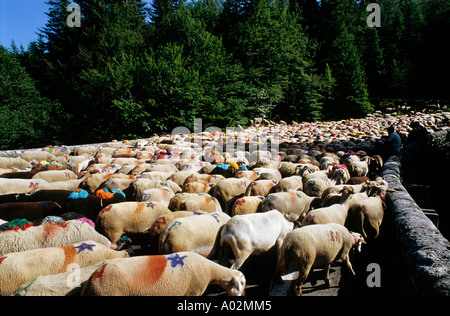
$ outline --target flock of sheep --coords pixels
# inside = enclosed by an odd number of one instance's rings
[[[276,245],[278,261],[275,274],[271,276],[269,295],[292,260],[298,271],[298,278],[294,283],[295,294],[302,295],[302,284],[313,268],[325,268],[327,284],[330,264],[340,258],[353,273],[349,255],[352,248],[361,251],[361,245],[372,241],[379,236],[384,213],[384,196],[389,192],[388,183],[378,176],[384,162],[377,150],[388,126],[395,125],[398,132],[406,138],[412,121],[418,121],[430,132],[438,131],[440,122],[448,119],[444,114],[386,115],[376,113],[363,119],[331,122],[258,125],[224,132],[216,131],[193,134],[167,134],[139,140],[107,143],[102,146],[79,146],[71,150],[66,147],[49,146],[39,151],[26,151],[16,157],[0,159],[0,295],[202,295],[210,284],[218,284],[230,295],[244,295],[247,279],[239,269],[250,256],[265,253]]]

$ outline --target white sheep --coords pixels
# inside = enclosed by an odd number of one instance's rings
[[[192,251],[209,258],[215,254],[218,248],[218,234],[222,226],[226,224],[231,217],[222,212],[213,213],[180,218],[174,220],[161,232],[158,245],[159,254],[167,254],[182,251]]]
[[[321,267],[325,267],[325,283],[329,286],[329,275],[330,265],[334,260],[342,259],[350,271],[354,275],[349,256],[349,253],[352,247],[357,247],[358,251],[361,251],[361,244],[365,243],[363,237],[358,233],[350,233],[347,228],[339,224],[333,223],[327,224],[319,224],[298,228],[288,233],[283,242],[279,251],[276,272],[272,278],[269,293],[271,296],[276,281],[280,279],[281,274],[285,272],[291,260],[293,260],[299,273],[294,288],[296,295],[302,295],[301,286],[308,276],[312,268]]]
[[[67,246],[59,247],[41,248],[19,252],[10,253],[0,258],[0,296],[10,295],[21,285],[39,276],[56,274],[66,272],[70,264],[76,264],[80,267],[84,267],[107,259],[128,257],[128,253],[124,251],[115,251],[103,245],[91,240],[87,240],[82,242]]]
[[[60,218],[50,216],[50,221],[44,221],[41,225],[29,227],[23,230],[9,230],[0,232],[0,256],[13,252],[17,252],[35,249],[69,245],[86,240],[92,240],[108,247],[112,244],[107,238],[100,234],[90,225],[86,222],[75,220],[64,221]]]
[[[124,202],[111,204],[101,210],[97,218],[96,225],[98,231],[106,236],[111,242],[116,243],[124,233],[142,233],[148,230],[158,217],[171,212],[171,211],[160,202],[152,201],[147,203],[141,202]]]
[[[123,259],[118,259],[103,265],[94,272],[83,288],[82,295],[99,296],[201,296],[210,284],[218,284],[227,291],[228,295],[239,296],[244,294],[246,282],[244,275],[239,271],[233,270],[222,266],[195,253],[189,252],[179,252],[168,255],[141,256]]]
[[[268,212],[251,214],[239,215],[234,216],[226,223],[221,232],[220,243],[222,255],[219,258],[219,262],[224,265],[227,265],[230,247],[235,257],[235,260],[231,267],[233,269],[239,269],[250,255],[264,253],[276,245],[278,249],[287,234],[294,228],[294,224],[286,220],[282,214],[276,210],[272,210]]]

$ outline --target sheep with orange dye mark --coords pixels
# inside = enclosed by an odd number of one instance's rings
[[[239,271],[230,269],[222,266],[193,252],[179,252],[166,255],[148,256],[141,256],[123,259],[118,259],[104,265],[95,271],[83,287],[82,295],[91,296],[201,296],[210,284],[218,284],[227,291],[228,295],[235,296],[240,296],[244,294],[246,282],[245,276]]]
[[[97,218],[96,225],[98,231],[106,236],[113,243],[117,242],[124,233],[142,233],[148,230],[155,221],[158,218],[165,214],[171,213],[169,212],[171,211],[160,202],[152,201],[147,203],[141,202],[125,202],[112,204],[103,209],[100,212]]]
[[[325,283],[329,287],[329,276],[330,264],[336,260],[341,259],[345,262],[347,267],[353,275],[355,274],[350,263],[349,253],[352,247],[356,247],[358,251],[361,251],[361,244],[365,243],[363,237],[358,233],[352,233],[344,226],[333,222],[328,224],[319,224],[297,228],[287,234],[280,248],[276,271],[272,278],[269,293],[271,295],[273,291],[275,284],[280,278],[281,275],[286,271],[291,260],[293,260],[299,273],[294,288],[296,295],[302,295],[302,285],[308,276],[312,268],[321,267],[325,267]]]
[[[111,247],[111,242],[105,237],[96,231],[91,225],[86,222],[78,220],[70,220],[65,222],[60,218],[51,216],[49,221],[44,221],[41,225],[28,227],[27,229],[9,230],[0,231],[0,256],[10,253],[35,249],[69,245],[86,240],[92,240],[101,244],[107,247]]]
[[[108,259],[129,257],[127,251],[115,251],[103,245],[91,240],[89,240],[67,246],[59,247],[42,248],[19,252],[10,253],[0,258],[0,294],[2,296],[11,295],[19,286],[40,276],[56,274],[66,272],[70,264],[76,264],[81,268]]]

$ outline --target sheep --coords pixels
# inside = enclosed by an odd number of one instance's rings
[[[325,267],[325,283],[329,287],[329,276],[330,264],[336,260],[341,259],[345,262],[347,267],[353,275],[355,274],[350,261],[349,254],[352,247],[356,247],[358,251],[361,251],[361,244],[365,243],[363,237],[358,233],[352,233],[345,227],[339,224],[332,223],[320,224],[297,228],[288,233],[283,242],[280,248],[276,270],[272,278],[270,287],[269,294],[272,295],[275,283],[286,270],[290,261],[293,260],[299,273],[294,288],[296,295],[301,296],[303,292],[301,288],[303,283],[309,275],[311,268],[321,267]]]
[[[179,211],[180,205],[181,203],[189,197],[199,195],[206,195],[210,196],[209,194],[205,193],[195,194],[197,193],[189,193],[184,192],[180,193],[176,193],[170,200],[169,203],[168,208],[173,212]]]
[[[42,179],[50,183],[51,182],[63,181],[70,180],[75,180],[78,178],[76,174],[72,171],[70,170],[48,170],[46,171],[41,171],[36,174],[31,178],[34,179]]]
[[[221,175],[217,174],[206,174],[192,173],[191,175],[186,178],[183,184],[184,185],[188,183],[195,182],[197,182],[209,184],[216,184],[221,181],[225,179],[225,177]]]
[[[162,188],[153,188],[145,190],[144,190],[138,198],[138,202],[145,202],[156,201],[161,202],[164,206],[168,207],[169,203],[171,199],[174,195],[173,191],[169,188],[168,187],[164,187]]]
[[[227,265],[229,249],[231,249],[235,257],[234,263],[232,264],[231,269],[239,269],[250,255],[263,253],[269,250],[274,246],[279,247],[287,234],[294,228],[294,224],[286,220],[282,214],[276,210],[272,210],[264,213],[247,214],[243,215],[237,215],[233,217],[226,223],[221,231],[220,244],[222,255],[219,255],[219,262],[223,265]]]
[[[152,251],[156,254],[158,253],[158,244],[161,233],[173,220],[179,218],[198,215],[207,214],[207,212],[199,211],[195,212],[187,211],[178,211],[176,212],[172,212],[164,215],[160,217],[153,223],[148,232],[149,239],[148,240]]]
[[[56,158],[57,157],[53,154],[47,151],[39,151],[27,150],[18,156],[28,162],[38,162],[45,161],[50,163],[50,162]]]
[[[190,171],[177,171],[173,173],[172,174],[168,179],[174,182],[179,186],[182,187],[184,183],[187,178],[195,173],[196,172]]]
[[[290,190],[303,190],[303,184],[302,177],[297,175],[287,177],[283,178],[279,181],[275,187],[275,192],[286,192]]]
[[[207,193],[214,185],[215,184],[211,184],[199,182],[191,182],[184,184],[182,191],[182,192],[191,193]]]
[[[42,219],[49,215],[53,215],[57,216],[62,214],[62,210],[61,206],[57,203],[52,201],[43,201],[41,202],[16,202],[6,203],[0,204],[0,218],[10,221],[19,218],[25,218],[29,220],[33,220]]]
[[[210,284],[218,284],[227,291],[228,295],[239,296],[244,294],[246,282],[245,277],[241,272],[224,267],[195,253],[189,252],[179,252],[168,255],[142,256],[115,260],[110,263],[106,263],[96,270],[85,284],[82,291],[82,296],[191,296],[201,296]]]
[[[231,216],[237,215],[250,214],[252,213],[261,212],[262,202],[264,201],[264,197],[262,196],[244,196],[236,199],[231,209]]]
[[[365,160],[363,161],[351,162],[347,164],[348,169],[351,176],[354,177],[366,177],[369,171],[369,166],[367,160]]]
[[[223,212],[219,202],[216,198],[212,197],[208,194],[200,194],[188,197],[180,203],[179,210],[188,211],[204,211],[209,213],[218,212]]]
[[[98,215],[96,223],[97,230],[108,238],[111,242],[116,243],[124,233],[142,233],[148,230],[158,217],[171,212],[171,211],[160,202],[152,201],[147,203],[139,202],[125,202],[112,204],[102,209]]]
[[[129,257],[127,251],[115,251],[101,244],[91,240],[88,240],[67,246],[59,247],[42,248],[18,252],[10,253],[0,258],[0,292],[0,296],[11,295],[20,285],[33,279],[39,276],[56,274],[65,272],[70,268],[71,264],[77,264],[80,268],[108,259]]]
[[[217,213],[204,214],[202,215],[180,218],[173,221],[162,231],[159,239],[158,248],[160,254],[166,254],[181,251],[192,251],[200,254],[205,257],[210,258],[216,253],[218,246],[217,240],[218,234],[221,228],[231,217],[222,212],[215,212]]]
[[[251,170],[240,170],[236,172],[235,177],[238,178],[246,178],[252,181],[257,180],[261,174],[259,171]]]
[[[98,215],[101,210],[109,205],[117,203],[125,202],[127,201],[124,195],[116,191],[112,191],[112,196],[105,198],[105,196],[99,194],[101,190],[97,190],[95,194],[85,191],[85,195],[74,196],[70,196],[62,205],[62,213],[67,213],[74,212],[79,213],[88,218],[95,221]],[[75,193],[82,190],[78,189],[79,190],[74,191]]]
[[[261,212],[266,212],[275,209],[282,213],[288,221],[294,222],[298,220],[301,221],[304,215],[309,211],[311,207],[315,207],[320,201],[320,198],[307,196],[304,192],[300,191],[291,191],[285,192],[272,193],[266,196],[261,207]]]
[[[228,206],[228,202],[235,196],[245,193],[246,190],[251,181],[246,178],[228,178],[221,181],[215,185],[212,189],[212,196],[218,199],[221,205],[223,211],[228,212],[229,207]]]
[[[260,176],[259,176],[258,180],[274,180],[278,182],[282,177],[280,172],[278,169],[266,168],[261,167],[259,168],[254,168],[253,171],[260,172]]]
[[[47,181],[40,179],[0,179],[0,194],[17,193],[28,193],[36,191],[39,187],[43,185],[48,183]]]
[[[309,196],[313,196],[320,197],[323,193],[328,187],[332,186],[332,181],[331,181],[327,178],[312,178],[305,182],[304,185],[303,191]]]
[[[270,193],[274,192],[275,188],[273,188],[277,185],[277,181],[273,180],[255,180],[257,181],[252,181],[248,186],[244,194],[244,196],[265,196]]]
[[[19,157],[14,158],[0,157],[0,168],[16,168],[20,169],[25,168],[32,168],[32,164],[27,161]]]
[[[50,217],[48,221],[45,220],[41,225],[29,227],[23,230],[22,229],[14,230],[0,231],[0,256],[13,252],[25,251],[40,248],[44,248],[60,246],[65,246],[86,240],[92,240],[108,247],[112,244],[107,238],[100,234],[90,225],[84,221],[76,220],[71,220],[66,222],[59,218]]]
[[[340,203],[331,205],[332,206],[318,208],[310,211],[305,216],[302,221],[302,226],[314,224],[336,223],[344,225],[346,220],[348,211],[350,206],[352,196],[354,193],[353,187],[346,187],[341,191],[341,195]]]
[[[109,259],[107,260],[103,260],[97,263],[81,268],[75,266],[68,268],[66,272],[51,275],[39,276],[21,285],[14,291],[13,296],[80,296],[84,284],[89,279],[93,272],[104,264],[112,262],[117,259]]]
[[[348,211],[347,219],[345,225],[347,227],[353,231],[360,233],[366,240],[372,240],[377,238],[379,234],[381,225],[384,215],[385,204],[380,195],[372,196],[368,197],[366,193],[360,193],[353,196],[351,203],[351,205]]]
[[[138,178],[130,184],[128,188],[123,190],[127,197],[129,201],[136,201],[139,196],[146,190],[151,188],[162,187],[168,187],[175,193],[181,192],[182,190],[177,184],[170,180],[163,181],[147,179],[142,178]]]

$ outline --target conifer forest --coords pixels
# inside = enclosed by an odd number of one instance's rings
[[[0,149],[31,148],[48,145],[89,143],[117,139],[148,137],[155,133],[169,132],[178,125],[193,129],[194,119],[202,119],[203,127],[247,126],[253,117],[300,122],[362,117],[378,109],[406,104],[414,108],[433,103],[448,104],[450,99],[449,75],[450,65],[448,46],[450,42],[450,1],[446,0],[222,0],[197,0],[185,1],[163,0],[75,0],[80,10],[78,25],[72,25],[67,8],[71,2],[66,0],[48,0],[47,22],[38,32],[39,38],[25,47],[0,47]],[[371,11],[371,4],[378,5]]]

